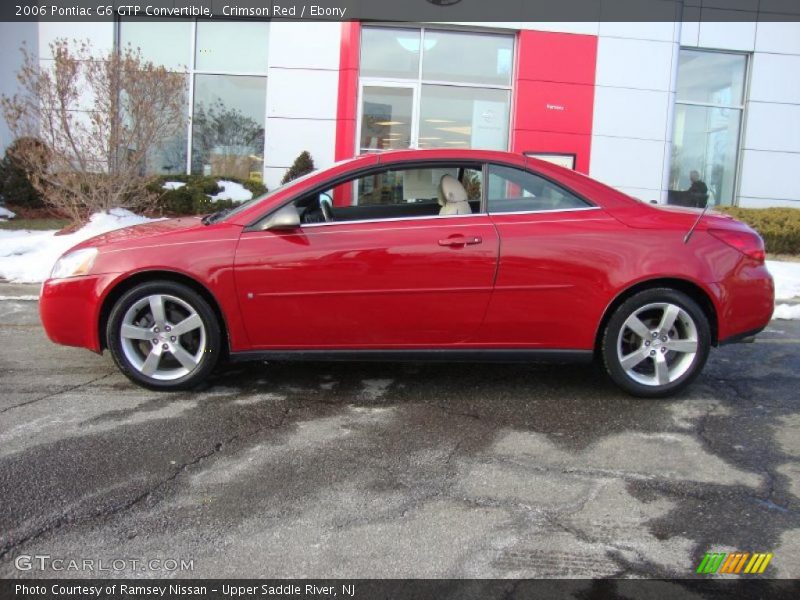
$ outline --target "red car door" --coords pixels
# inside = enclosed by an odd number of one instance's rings
[[[419,192],[421,178],[406,175],[403,181],[365,193],[356,192],[352,205],[341,206],[343,193],[347,204],[355,189],[363,189],[366,179],[349,181],[321,197],[334,201],[333,213],[346,220],[311,222],[292,230],[243,232],[235,258],[235,275],[241,310],[251,344],[254,349],[395,348],[421,348],[469,341],[483,320],[492,290],[499,250],[497,231],[487,215],[479,213],[438,216],[439,207],[429,207],[428,191]],[[358,206],[358,201],[374,200],[380,191],[380,204]],[[404,206],[390,204],[392,194],[404,201]],[[373,218],[353,218],[349,210]],[[309,206],[299,206],[308,219]],[[397,217],[407,210],[417,216]],[[384,211],[392,217],[379,218]],[[297,205],[309,202],[295,199]],[[415,198],[407,198],[413,189]]]

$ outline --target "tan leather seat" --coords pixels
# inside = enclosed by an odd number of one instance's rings
[[[438,192],[438,202],[441,207],[439,215],[455,215],[472,214],[471,208],[468,202],[468,196],[466,191],[462,184],[453,176],[446,174],[441,177]]]

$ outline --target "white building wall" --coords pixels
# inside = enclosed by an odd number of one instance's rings
[[[800,207],[800,106],[800,22],[784,23],[762,23],[757,24],[744,138],[741,166],[739,202],[741,206],[758,207],[781,205]]]
[[[278,186],[286,170],[303,150],[309,150],[318,168],[324,168],[334,163],[341,29],[340,23],[303,23],[273,22],[270,27],[269,65],[266,105],[265,185],[270,189]]]

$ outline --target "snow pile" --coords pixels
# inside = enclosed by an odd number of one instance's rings
[[[56,237],[55,231],[34,231],[22,230],[0,231],[0,278],[16,282],[41,282],[47,278],[55,262],[66,250],[82,241],[105,232],[151,221],[150,219],[136,215],[124,209],[117,208],[105,213],[97,213],[91,216],[90,222],[76,232]]]
[[[168,181],[164,183],[162,187],[163,189],[172,190],[178,189],[187,185],[183,182]]]
[[[253,194],[241,184],[233,181],[225,180],[218,180],[217,185],[223,190],[216,195],[209,195],[210,199],[215,202],[221,200],[246,201],[252,199]],[[185,186],[186,184],[182,182],[172,181],[168,181],[163,184],[163,188],[169,190],[174,190]]]
[[[0,220],[12,219],[16,216],[15,213],[14,213],[3,206],[0,206]]]
[[[252,199],[253,194],[241,184],[236,182],[224,180],[220,180],[216,183],[223,189],[219,194],[209,196],[213,202],[214,201],[225,199],[236,201],[246,201]]]

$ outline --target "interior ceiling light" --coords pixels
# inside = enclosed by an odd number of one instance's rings
[[[402,125],[405,123],[404,122],[396,121],[377,121],[379,122],[375,122],[375,125],[385,126]]]
[[[438,127],[435,130],[451,133],[468,136],[472,134],[472,127],[467,125],[467,126]]]
[[[397,43],[406,51],[416,53],[419,51],[419,37],[417,36],[412,38],[406,37],[400,37],[396,38]],[[437,46],[438,40],[432,39],[426,39],[424,43],[424,49],[429,50]]]

